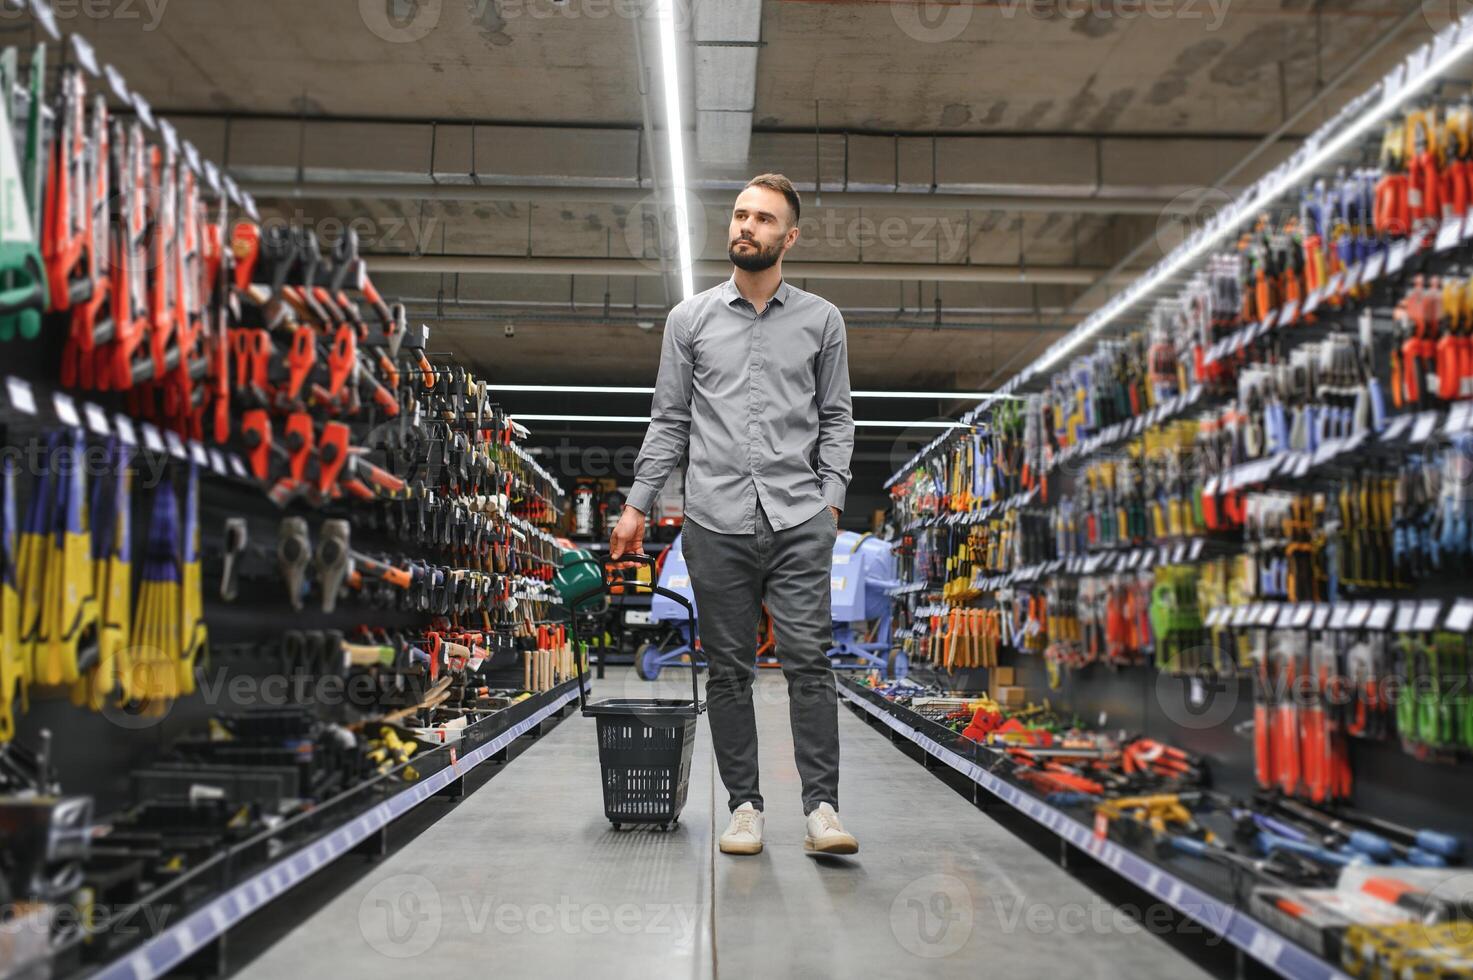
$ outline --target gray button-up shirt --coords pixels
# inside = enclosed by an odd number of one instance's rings
[[[637,475],[626,502],[647,515],[672,469],[688,449],[690,457],[685,486],[685,515],[702,526],[721,533],[754,533],[758,499],[775,531],[798,525],[829,505],[843,510],[854,438],[845,328],[841,313],[828,301],[783,282],[760,315],[730,280],[679,303],[668,316],[650,422],[637,462]]]

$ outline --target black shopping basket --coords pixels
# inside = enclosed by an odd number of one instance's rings
[[[589,703],[584,692],[582,658],[578,643],[576,616],[570,617],[582,714],[596,718],[605,814],[617,831],[625,824],[655,824],[666,830],[675,824],[686,801],[696,724],[704,705],[699,698],[696,662],[692,661],[692,700],[617,697]],[[671,599],[686,607],[693,645],[697,634],[694,607],[686,597],[657,585],[623,580],[623,588],[638,587]],[[565,602],[573,610],[606,588],[604,583]],[[626,555],[617,560],[655,564],[648,555]],[[604,565],[616,563],[589,558],[570,563]]]

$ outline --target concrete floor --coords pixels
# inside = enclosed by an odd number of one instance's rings
[[[601,977],[893,976],[917,972],[948,977],[1044,966],[1060,977],[1206,977],[1193,962],[1013,836],[889,745],[888,738],[840,708],[843,761],[841,813],[862,844],[859,856],[816,860],[802,853],[803,821],[787,723],[786,688],[776,671],[763,671],[756,688],[768,846],[760,857],[734,858],[717,853],[714,840],[727,816],[704,720],[696,744],[689,798],[679,826],[672,832],[614,831],[603,818],[593,720],[571,717],[423,834],[302,923],[238,975],[252,980],[321,976],[401,980],[407,967],[419,975],[457,975],[469,967],[517,977],[562,977],[595,971]],[[595,688],[599,696],[678,696],[683,675],[668,670],[654,686],[614,668]]]

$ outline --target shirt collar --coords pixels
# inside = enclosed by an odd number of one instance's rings
[[[721,287],[723,300],[729,305],[734,302],[744,299],[735,284],[733,275]],[[791,288],[787,281],[783,278],[772,299],[772,301],[785,306],[789,298]]]

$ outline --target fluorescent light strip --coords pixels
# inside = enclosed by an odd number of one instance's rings
[[[1423,68],[1415,77],[1405,80],[1399,92],[1390,98],[1383,97],[1371,108],[1276,179],[1271,187],[1264,188],[1244,205],[1233,209],[1231,218],[1222,219],[1211,233],[1201,235],[1197,241],[1184,243],[1132,286],[1125,298],[1109,305],[1089,318],[1069,336],[1059,342],[1025,373],[1030,376],[1047,370],[1085,341],[1122,315],[1125,311],[1232,234],[1258,211],[1334,158],[1399,108],[1424,87],[1473,50],[1473,30],[1456,22],[1445,31],[1450,41],[1437,37],[1400,64],[1393,74],[1404,66],[1415,67],[1414,59],[1426,58]],[[1432,56],[1440,42],[1447,46],[1440,55]],[[1382,87],[1392,78],[1389,74],[1381,83]]]
[[[649,416],[556,414],[528,414],[516,413],[511,416],[515,421],[592,422],[646,424],[651,420]],[[858,427],[877,428],[933,428],[946,429],[967,427],[961,422],[882,420],[856,420],[854,424]]]
[[[511,384],[489,384],[490,389],[502,391],[561,393],[616,394],[653,394],[654,387],[637,386],[544,385]],[[923,399],[989,399],[997,397],[1005,397],[983,392],[946,392],[862,390],[852,392],[852,396],[858,398]]]
[[[690,298],[693,294],[693,265],[687,208],[686,173],[683,140],[680,81],[676,42],[674,0],[657,0],[657,15],[660,41],[670,178],[669,191],[671,195],[683,297]]]

